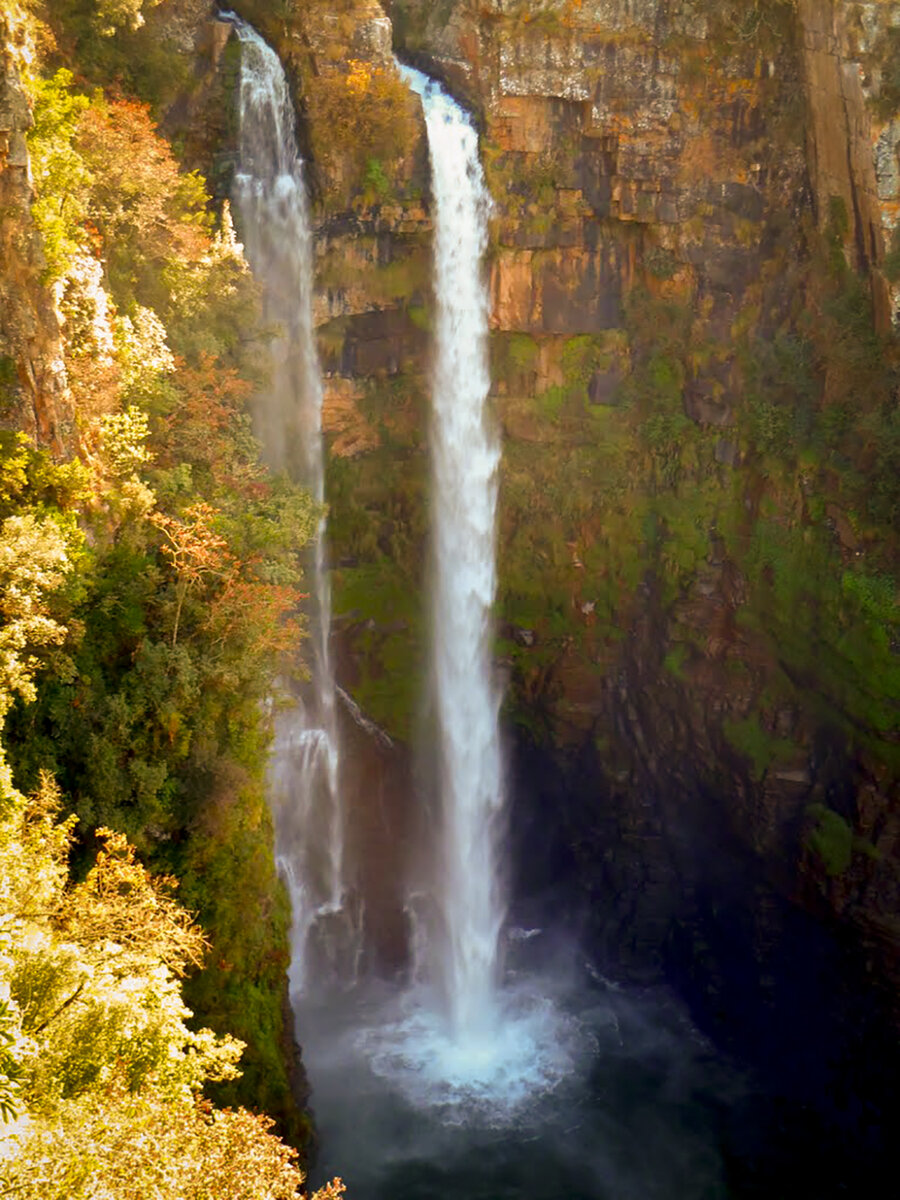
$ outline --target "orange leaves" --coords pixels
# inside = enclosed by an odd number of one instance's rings
[[[183,519],[173,517],[161,512],[154,512],[149,519],[163,534],[166,540],[162,547],[163,553],[169,558],[180,578],[190,585],[198,583],[205,574],[221,575],[234,566],[235,560],[228,548],[227,540],[213,529],[212,523],[218,511],[203,501],[186,508]]]
[[[310,1200],[339,1200],[346,1195],[346,1186],[340,1177],[336,1177],[314,1193]]]
[[[302,624],[296,613],[302,594],[293,585],[268,582],[254,577],[255,557],[242,561],[232,552],[226,539],[213,527],[218,511],[202,501],[187,508],[180,519],[157,511],[148,518],[166,538],[161,550],[172,564],[179,578],[172,644],[176,645],[181,615],[187,591],[205,581],[217,584],[205,597],[198,624],[211,645],[247,656],[257,662],[285,656],[295,657],[303,633]]]
[[[80,117],[78,133],[78,149],[94,171],[92,198],[98,228],[106,236],[125,227],[133,227],[151,242],[167,249],[194,257],[202,252],[207,243],[200,227],[196,190],[190,177],[182,174],[167,142],[158,135],[149,114],[148,106],[134,101],[121,99],[103,102],[94,101]]]
[[[149,520],[161,531],[166,539],[161,550],[172,563],[178,576],[177,598],[172,637],[172,647],[176,645],[183,606],[188,589],[201,581],[205,575],[222,575],[234,567],[235,561],[226,541],[211,525],[218,511],[203,501],[186,508],[183,520],[158,511],[149,516]]]
[[[364,97],[371,86],[376,72],[381,73],[373,64],[351,58],[348,62],[348,71],[346,77],[346,88],[358,98]]]
[[[239,577],[234,575],[210,605],[208,626],[215,643],[220,645],[230,642],[246,643],[246,648],[254,657],[287,656],[296,655],[303,632],[302,623],[296,615],[296,609],[302,596],[299,590],[289,585],[276,585]]]
[[[164,466],[175,459],[209,471],[216,485],[223,486],[244,496],[259,493],[263,468],[256,458],[249,459],[240,437],[240,423],[253,390],[252,384],[234,369],[225,367],[210,355],[203,353],[196,367],[190,367],[181,360],[177,365],[178,403],[166,418],[168,437],[158,459]]]
[[[95,238],[99,236],[114,297],[121,307],[129,305],[136,291],[143,303],[158,285],[159,271],[172,258],[192,261],[200,258],[209,245],[203,181],[196,175],[181,172],[167,142],[157,134],[146,105],[129,100],[95,97],[79,118],[75,147],[91,174],[87,208]]]

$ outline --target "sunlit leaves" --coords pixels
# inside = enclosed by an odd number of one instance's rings
[[[66,536],[52,520],[42,520],[28,513],[20,516],[9,516],[0,527],[0,721],[17,694],[27,701],[35,697],[33,677],[38,661],[32,652],[37,648],[62,642],[66,630],[50,615],[47,604],[49,596],[61,587],[72,566],[68,553]]]
[[[87,212],[87,196],[92,180],[90,169],[74,144],[79,121],[88,106],[88,99],[71,91],[72,73],[64,68],[48,79],[32,81],[34,125],[27,136],[36,195],[32,210],[35,220],[43,235],[48,279],[58,279],[65,273],[66,267],[85,241],[83,225]]]
[[[104,416],[101,421],[102,449],[106,463],[114,479],[131,476],[146,464],[151,457],[146,445],[150,433],[147,414],[134,406],[130,406],[124,410]]]
[[[296,1152],[271,1135],[272,1121],[243,1111],[220,1111],[199,1097],[202,1081],[232,1078],[242,1045],[229,1038],[189,1029],[177,974],[202,954],[204,938],[172,898],[170,881],[151,878],[122,836],[100,830],[103,847],[85,881],[73,888],[65,881],[71,822],[58,823],[59,794],[48,779],[31,801],[12,791],[0,813],[0,1119],[16,1119],[0,1157],[0,1189],[28,1200],[96,1200],[150,1195],[197,1200],[283,1200],[299,1196],[303,1178],[296,1165]],[[344,1188],[337,1180],[322,1192],[320,1200],[337,1200]]]
[[[4,1172],[26,1200],[95,1200],[101,1193],[105,1200],[132,1200],[136,1196],[153,1196],[184,1200],[289,1200],[300,1195],[302,1176],[295,1164],[296,1153],[268,1133],[272,1122],[244,1111],[221,1111],[195,1099],[166,1099],[154,1094],[132,1094],[120,1084],[102,1097],[90,1096],[32,1131],[13,1170]],[[340,1197],[343,1189],[326,1192],[322,1200]]]

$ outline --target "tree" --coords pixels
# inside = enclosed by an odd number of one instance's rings
[[[199,584],[207,575],[222,576],[235,564],[227,542],[213,527],[212,523],[217,514],[211,506],[205,503],[199,503],[189,507],[182,518],[171,517],[163,513],[154,513],[150,519],[164,534],[163,553],[170,559],[178,576],[177,599],[172,634],[172,646],[176,646],[182,609],[188,589]]]
[[[88,98],[72,92],[73,75],[68,69],[62,68],[49,79],[32,79],[33,125],[28,135],[28,141],[35,195],[32,211],[36,223],[42,234],[47,265],[45,279],[49,281],[61,278],[72,259],[85,242],[83,225],[87,209],[87,192],[93,180],[90,171],[74,144],[79,119],[89,104]]]
[[[0,1121],[19,1115],[0,1160],[0,1188],[25,1200],[129,1200],[136,1194],[183,1200],[288,1200],[299,1196],[303,1178],[296,1164],[296,1152],[271,1134],[272,1121],[242,1109],[221,1111],[200,1097],[203,1081],[232,1077],[243,1045],[231,1038],[189,1029],[178,977],[203,954],[205,940],[189,915],[172,899],[173,880],[152,878],[122,836],[100,829],[102,848],[84,883],[72,887],[66,873],[74,820],[59,822],[60,794],[47,776],[31,799],[11,789],[0,812]],[[317,1194],[318,1200],[339,1200],[344,1187],[338,1179]]]

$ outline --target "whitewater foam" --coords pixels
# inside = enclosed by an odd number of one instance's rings
[[[427,1108],[445,1124],[474,1124],[483,1127],[502,1127],[523,1122],[530,1110],[574,1073],[586,1050],[589,1034],[579,1021],[560,1010],[547,995],[528,984],[505,989],[497,995],[497,1022],[490,1030],[460,1031],[450,1028],[428,988],[418,987],[400,996],[394,1018],[357,1030],[354,1045],[376,1075],[418,1108]]]

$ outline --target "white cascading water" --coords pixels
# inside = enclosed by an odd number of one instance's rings
[[[404,67],[404,77],[422,100],[428,138],[433,193],[435,318],[431,432],[433,577],[432,584],[432,691],[437,734],[439,806],[435,891],[439,920],[430,957],[445,1000],[452,1035],[459,1043],[495,1036],[499,937],[505,909],[498,880],[497,847],[504,801],[498,721],[499,695],[492,669],[491,610],[495,593],[495,530],[499,444],[485,412],[490,383],[487,350],[489,300],[483,272],[490,204],[479,159],[477,134],[467,114],[425,75]]]
[[[235,26],[242,47],[239,98],[240,137],[234,196],[247,258],[263,289],[264,316],[278,330],[270,343],[271,379],[256,411],[256,426],[267,458],[275,468],[288,468],[321,504],[324,484],[321,414],[323,390],[312,319],[313,245],[301,159],[296,142],[294,113],[284,72],[276,54],[253,29],[232,14],[222,15]],[[292,905],[291,990],[295,994],[306,989],[312,957],[318,973],[346,974],[346,963],[335,962],[337,955],[356,955],[354,921],[347,909],[344,870],[344,822],[339,793],[339,757],[335,707],[335,684],[329,649],[331,617],[330,585],[325,562],[325,519],[319,528],[310,571],[313,602],[309,636],[311,681],[296,709],[278,715],[270,776],[278,864],[290,890]]]
[[[573,1037],[548,996],[527,979],[503,980],[500,976],[500,939],[505,910],[500,856],[504,803],[499,727],[500,694],[492,673],[491,609],[495,591],[495,526],[499,448],[485,411],[490,382],[487,355],[489,302],[482,270],[490,203],[478,157],[477,135],[468,116],[435,82],[404,66],[402,76],[421,98],[427,127],[432,176],[436,310],[431,422],[433,579],[432,594],[432,693],[438,761],[439,806],[430,873],[410,900],[419,970],[411,988],[383,1004],[381,1021],[358,1028],[352,1041],[378,1079],[444,1124],[470,1123],[506,1124],[571,1071]]]

